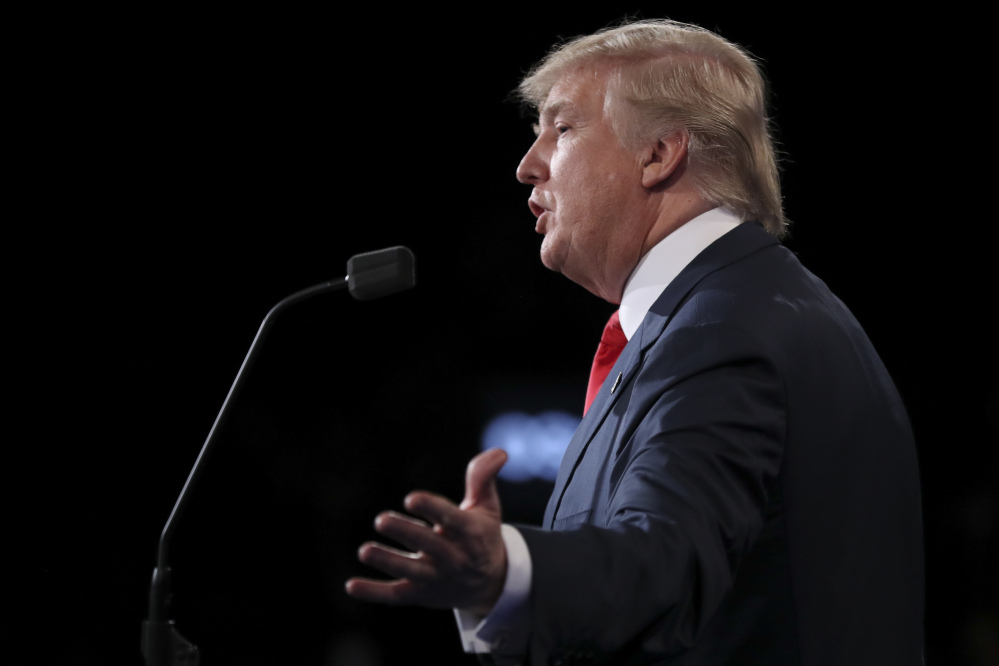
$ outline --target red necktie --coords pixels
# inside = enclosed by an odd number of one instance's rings
[[[615,311],[606,324],[593,361],[585,400],[584,415],[595,398],[611,369],[627,343],[627,339],[619,322],[619,312]]]

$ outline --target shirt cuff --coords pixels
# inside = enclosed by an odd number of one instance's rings
[[[501,530],[507,557],[507,571],[503,590],[493,609],[484,617],[459,609],[454,610],[462,643],[466,653],[512,652],[521,654],[526,650],[529,621],[529,600],[532,576],[532,565],[529,551],[523,537],[517,529],[503,523]]]

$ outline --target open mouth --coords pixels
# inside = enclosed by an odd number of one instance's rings
[[[541,206],[533,201],[534,200],[529,200],[528,203],[530,209],[535,216],[536,217],[540,217],[547,210]]]

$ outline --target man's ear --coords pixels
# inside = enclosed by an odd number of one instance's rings
[[[652,189],[669,179],[686,159],[688,142],[688,133],[684,130],[680,130],[664,138],[658,140],[645,155],[642,177],[642,184],[647,189]]]

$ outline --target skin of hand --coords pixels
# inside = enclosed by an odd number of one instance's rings
[[[506,451],[492,449],[475,456],[467,466],[465,497],[459,506],[444,497],[425,491],[414,491],[405,497],[404,506],[411,516],[391,511],[383,512],[376,517],[375,528],[380,534],[403,545],[409,552],[375,542],[365,542],[358,551],[358,560],[394,578],[388,581],[353,577],[346,582],[346,593],[360,600],[393,605],[420,605],[433,608],[459,608],[480,615],[487,615],[501,594],[506,579],[507,557],[501,533],[501,508],[495,478],[507,459]]]

